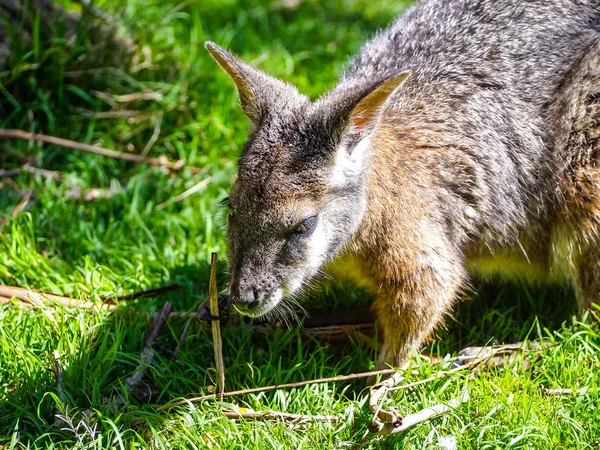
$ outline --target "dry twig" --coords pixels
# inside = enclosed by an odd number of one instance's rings
[[[478,347],[470,347],[462,350],[455,361],[463,364],[447,371],[441,371],[428,378],[402,385],[396,385],[402,380],[402,373],[398,372],[378,385],[373,386],[370,393],[369,404],[374,417],[372,422],[374,427],[379,427],[378,421],[389,422],[397,425],[401,419],[396,408],[382,409],[381,404],[388,392],[407,389],[431,382],[460,371],[477,367],[497,367],[501,365],[514,362],[518,351],[530,352],[539,350],[543,347],[538,343],[519,342],[519,343],[498,346]]]
[[[400,423],[396,425],[392,423],[379,424],[382,425],[377,429],[370,430],[371,433],[375,433],[379,436],[384,436],[405,431],[414,426],[451,411],[459,406],[462,400],[457,398],[450,401],[446,404],[440,404],[425,408],[417,413],[405,415],[400,419]]]
[[[549,395],[554,395],[558,396],[567,395],[584,395],[593,392],[597,392],[599,389],[592,389],[588,387],[585,387],[580,389],[563,388],[559,388],[549,389],[551,388],[544,389],[544,392]]]
[[[200,191],[205,187],[212,181],[212,177],[209,176],[187,190],[171,199],[156,206],[156,210],[161,210],[171,204],[181,201],[190,196]]]
[[[141,163],[177,171],[181,170],[184,166],[184,161],[182,160],[175,162],[170,161],[165,157],[156,158],[146,157],[137,154],[129,153],[124,153],[109,149],[98,147],[69,140],[41,134],[30,133],[23,130],[13,129],[0,129],[0,138],[9,139],[15,139],[32,140],[59,146],[83,151],[96,154],[107,157],[124,160],[136,163]],[[200,173],[200,169],[192,166],[186,166],[193,173]]]
[[[153,345],[166,322],[166,320],[172,310],[172,306],[171,302],[166,302],[164,306],[156,315],[147,337],[145,347],[141,354],[139,363],[134,373],[127,378],[124,383],[126,389],[128,393],[132,393],[139,396],[141,392],[141,386],[142,380],[155,355]],[[116,402],[121,405],[125,400],[121,398]]]
[[[215,362],[218,375],[218,380],[219,398],[222,402],[225,390],[225,384],[224,365],[222,353],[222,341],[219,315],[218,296],[216,277],[217,263],[217,253],[211,253],[211,269],[209,289],[209,303],[211,315],[216,319],[211,321],[213,342],[214,346]]]
[[[100,304],[87,301],[82,301],[62,296],[31,291],[23,288],[8,286],[0,286],[0,303],[9,303],[13,299],[18,299],[27,306],[39,306],[41,305],[48,306],[48,300],[55,302],[67,307],[89,309],[99,308],[112,310],[116,309],[116,305],[105,303]]]
[[[0,169],[0,178],[7,177],[14,177],[19,175],[24,172],[34,174],[38,174],[45,178],[50,178],[57,182],[61,180],[61,176],[60,172],[48,170],[31,166],[28,164],[24,164],[21,168],[15,169],[10,169],[6,170]]]
[[[180,290],[182,287],[179,283],[174,283],[162,287],[154,288],[130,294],[122,295],[116,295],[104,298],[104,300],[109,301],[113,301],[117,300],[122,301],[128,301],[145,298],[161,296],[162,295]]]
[[[347,381],[365,378],[380,375],[388,375],[396,372],[396,369],[383,369],[375,371],[345,375],[341,376],[308,380],[297,382],[246,389],[235,391],[225,392],[222,397],[228,397],[253,393],[264,392],[273,390],[295,388],[315,384],[319,384],[331,382]],[[206,395],[178,401],[161,406],[157,408],[158,411],[172,408],[178,406],[216,398],[217,394]]]
[[[117,307],[113,301],[129,301],[142,298],[155,297],[181,289],[181,285],[175,283],[166,286],[133,293],[125,295],[116,295],[108,297],[100,297],[104,303],[100,304],[88,301],[83,301],[67,297],[51,294],[34,292],[23,288],[8,286],[0,286],[0,304],[9,304],[13,298],[21,301],[23,305],[29,307],[43,305],[49,307],[48,300],[58,303],[64,306],[73,308],[90,309],[100,308],[101,309],[115,310]]]
[[[231,419],[247,419],[260,420],[275,421],[282,420],[286,422],[298,423],[311,421],[328,422],[326,423],[336,422],[342,420],[342,415],[309,415],[285,413],[270,410],[265,412],[249,410],[245,408],[239,408],[237,409],[222,409],[221,412],[227,417]]]

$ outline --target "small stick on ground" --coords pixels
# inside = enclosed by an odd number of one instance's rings
[[[396,369],[383,369],[381,370],[345,375],[341,376],[308,380],[297,382],[246,389],[224,393],[222,397],[228,397],[275,390],[302,387],[302,386],[332,382],[347,381],[365,378],[380,375],[387,375],[396,373]],[[157,411],[168,409],[179,406],[216,398],[217,394],[209,394],[203,396],[182,400],[171,403],[158,407]]]
[[[217,284],[216,280],[217,260],[217,254],[213,252],[211,255],[211,271],[209,289],[209,305],[211,315],[216,319],[211,321],[212,329],[212,333],[214,346],[215,362],[218,375],[218,382],[219,400],[222,402],[225,390],[225,381],[224,366],[222,352],[222,343],[219,313]]]
[[[67,297],[52,294],[40,293],[17,287],[7,286],[0,286],[0,299],[0,303],[7,303],[13,298],[25,303],[27,306],[48,305],[48,300],[55,302],[67,307],[77,308],[92,309],[99,308],[112,310],[116,309],[116,305],[107,303],[99,304],[91,302],[78,300]],[[2,299],[9,299],[6,302]]]
[[[315,421],[331,423],[340,421],[343,417],[340,415],[309,415],[285,413],[270,410],[265,412],[253,411],[244,409],[240,410],[228,409],[222,409],[221,412],[227,417],[234,420],[237,419],[247,419],[273,421],[281,420],[294,423]]]
[[[145,298],[153,297],[157,297],[168,293],[178,291],[183,287],[178,283],[174,283],[165,286],[132,293],[133,294],[119,295],[115,295],[108,297],[103,297],[103,300],[108,301],[112,301],[116,300],[121,301],[128,301]]]
[[[45,178],[50,178],[59,183],[62,177],[60,172],[48,170],[31,166],[28,164],[26,164],[21,167],[23,168],[15,169],[10,169],[6,170],[0,169],[0,178],[7,177],[15,177],[19,175],[24,172],[34,174],[38,174]]]
[[[19,214],[23,209],[27,203],[33,196],[33,192],[34,191],[30,190],[25,192],[23,196],[14,208],[11,214],[12,218],[16,219]],[[5,220],[0,221],[0,228],[5,226],[9,223],[8,219],[3,219]]]
[[[166,320],[172,310],[172,306],[171,302],[166,302],[164,306],[157,314],[148,334],[145,347],[140,357],[140,361],[134,373],[125,380],[124,384],[128,393],[139,393],[142,380],[146,373],[146,372],[154,357],[155,353],[153,345],[166,322]],[[123,404],[125,399],[121,399],[117,400],[117,404]]]
[[[55,375],[56,385],[57,394],[62,404],[64,404],[66,399],[64,392],[62,378],[62,373],[60,365],[60,356],[57,350],[54,350],[53,353],[54,363],[54,367],[49,370]],[[57,409],[55,414],[55,418],[54,425],[60,425],[61,419],[60,421],[59,415],[62,413]]]
[[[440,404],[425,408],[417,413],[405,415],[405,416],[401,418],[400,423],[396,426],[392,423],[386,423],[382,425],[380,429],[375,432],[379,436],[383,436],[396,433],[403,432],[414,426],[451,411],[459,406],[461,402],[461,400],[457,398],[450,401],[446,404]]]
[[[172,284],[166,286],[133,293],[125,295],[116,295],[108,297],[100,297],[104,303],[100,304],[88,301],[84,301],[62,296],[51,294],[34,292],[23,288],[8,286],[0,286],[0,304],[9,304],[13,298],[19,300],[27,307],[36,306],[42,304],[46,306],[53,306],[48,304],[48,300],[55,302],[67,307],[85,309],[94,309],[98,308],[103,309],[114,310],[118,307],[113,302],[117,300],[122,301],[128,301],[150,297],[157,297],[161,295],[181,289],[181,285],[177,284]]]
[[[195,319],[200,319],[200,310],[204,302],[200,303],[200,304],[195,312],[187,313],[187,319],[184,326],[182,333],[178,342],[175,350],[171,358],[171,361],[175,361],[178,357],[180,350],[187,340],[187,339],[192,322]],[[174,313],[178,315],[178,313]]]
[[[382,426],[381,421],[397,425],[401,419],[396,409],[392,407],[384,411],[381,407],[381,403],[388,392],[407,389],[432,382],[454,373],[480,366],[489,367],[497,367],[514,361],[517,352],[522,351],[533,352],[543,348],[538,342],[529,343],[519,342],[514,344],[508,344],[499,346],[473,347],[466,348],[461,351],[455,361],[463,364],[450,370],[439,372],[434,376],[403,385],[397,385],[402,378],[401,372],[371,388],[369,402],[370,409],[373,415],[372,427],[377,428]]]
[[[554,395],[558,396],[567,395],[584,395],[588,393],[597,392],[597,389],[592,389],[588,387],[583,387],[585,388],[578,389],[564,388],[544,389],[544,392],[549,395]]]
[[[176,162],[171,161],[164,157],[156,158],[146,157],[132,153],[124,153],[109,149],[94,146],[65,139],[41,134],[30,133],[23,130],[13,129],[0,129],[0,139],[15,139],[32,140],[67,148],[74,149],[96,154],[107,157],[124,160],[136,163],[148,164],[153,166],[162,167],[172,170],[178,171],[184,168],[184,161],[181,160]],[[200,169],[196,167],[186,166],[191,173],[201,173]]]
[[[169,205],[183,200],[188,197],[200,191],[205,187],[212,181],[212,177],[209,176],[192,187],[182,193],[167,201],[156,206],[156,210],[159,211],[163,209]]]

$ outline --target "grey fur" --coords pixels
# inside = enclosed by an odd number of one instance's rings
[[[212,43],[210,52],[219,52],[247,102],[257,101],[261,115],[250,114],[256,124],[239,162],[239,175],[232,192],[229,231],[231,281],[230,294],[241,311],[254,316],[269,311],[281,298],[281,290],[294,293],[296,280],[306,283],[319,273],[321,266],[342,253],[360,258],[377,287],[396,299],[394,309],[416,323],[404,329],[400,320],[395,344],[386,343],[383,358],[401,362],[409,344],[419,345],[452,304],[467,279],[465,265],[473,254],[482,257],[505,248],[518,247],[528,261],[531,255],[549,270],[554,235],[569,228],[569,247],[587,248],[600,216],[600,188],[591,174],[591,200],[577,197],[581,172],[600,165],[600,151],[594,137],[600,126],[596,121],[600,44],[600,1],[591,0],[424,0],[365,45],[334,89],[313,103],[283,83],[267,81],[267,75],[242,63]],[[354,119],[363,102],[404,71],[413,74],[376,108],[376,118],[359,127]],[[318,215],[325,257],[317,259],[310,238],[290,234],[303,215]],[[380,139],[361,156],[356,144],[366,137]],[[419,251],[408,247],[419,238],[425,239]],[[590,119],[572,112],[588,108]],[[575,252],[572,248],[567,264],[574,265]],[[587,208],[586,222],[568,218],[583,217]],[[564,135],[574,136],[568,143]]]

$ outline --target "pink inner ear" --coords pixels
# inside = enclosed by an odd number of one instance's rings
[[[360,127],[365,124],[366,120],[367,119],[362,116],[357,116],[353,117],[353,125],[356,127]]]

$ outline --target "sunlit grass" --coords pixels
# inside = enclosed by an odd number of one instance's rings
[[[175,362],[170,359],[186,321],[173,318],[157,341],[157,355],[146,378],[155,391],[152,403],[144,405],[134,398],[114,410],[110,400],[126,395],[122,381],[136,369],[153,313],[169,299],[178,311],[192,310],[204,298],[208,285],[208,263],[211,251],[220,252],[219,284],[226,284],[224,214],[218,202],[227,195],[248,127],[231,84],[202,48],[204,39],[211,39],[316,97],[331,87],[363,40],[388,23],[407,6],[401,1],[370,2],[362,0],[304,1],[292,9],[276,2],[231,0],[173,1],[99,1],[95,4],[114,15],[138,46],[115,68],[113,54],[103,55],[92,36],[81,32],[76,39],[66,39],[58,20],[52,40],[41,30],[28,42],[15,42],[10,66],[0,70],[0,127],[24,129],[124,151],[142,151],[155,133],[159,133],[147,156],[164,156],[201,169],[199,175],[185,169],[177,173],[46,145],[19,141],[0,141],[0,169],[12,169],[25,163],[62,173],[61,182],[25,173],[14,179],[0,178],[0,218],[8,221],[0,230],[0,283],[93,299],[178,282],[183,288],[164,297],[123,304],[114,313],[57,308],[27,309],[16,303],[0,307],[0,448],[241,448],[298,448],[313,449],[348,448],[360,440],[370,418],[363,383],[324,384],[229,399],[246,407],[306,414],[342,414],[345,419],[336,424],[316,423],[299,430],[280,423],[232,421],[222,416],[213,400],[157,413],[157,407],[177,398],[201,394],[215,381],[211,338],[196,323]],[[598,390],[581,396],[548,397],[544,387],[600,387],[600,330],[590,323],[573,323],[571,295],[552,288],[535,289],[502,285],[481,287],[456,312],[430,349],[443,356],[468,345],[542,338],[551,344],[529,368],[515,367],[476,374],[461,373],[390,396],[388,401],[405,414],[453,398],[468,388],[471,400],[457,411],[400,435],[369,443],[365,448],[439,448],[440,436],[456,435],[460,449],[550,449],[599,448]],[[223,332],[227,389],[237,389],[346,374],[372,368],[376,354],[356,341],[338,349],[301,341],[297,330],[278,330],[272,335],[257,335],[243,327],[230,327]],[[368,294],[345,285],[312,293],[309,304],[341,307],[369,303]],[[114,196],[89,202],[67,195],[75,189],[116,189]],[[416,359],[416,374],[407,374],[407,382],[428,377],[445,368]],[[54,349],[60,353],[65,401],[60,401],[52,372]],[[200,192],[177,203],[171,199],[210,176],[212,181]],[[28,189],[35,194],[15,220],[13,209]],[[145,98],[124,102],[122,96],[142,93]],[[66,420],[54,425],[57,409]],[[64,1],[66,8],[78,10],[76,2]]]

